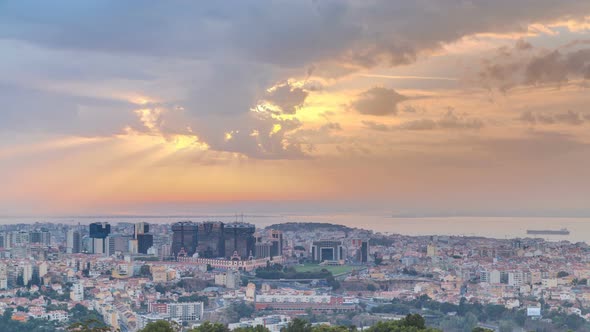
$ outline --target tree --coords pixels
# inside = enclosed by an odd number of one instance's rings
[[[237,328],[232,331],[233,332],[269,332],[271,331],[267,328],[261,325],[257,325],[259,326],[253,327]]]
[[[212,323],[207,321],[203,323],[203,324],[196,328],[189,330],[189,332],[230,332],[230,331],[225,325],[218,323]]]
[[[155,321],[157,322],[152,322],[147,324],[145,328],[139,331],[140,332],[177,332],[181,331],[182,327],[176,323],[172,323],[165,321]]]
[[[281,332],[313,332],[311,323],[309,323],[309,322],[299,318],[295,318],[286,327],[281,330]]]
[[[425,327],[425,321],[423,317],[421,315],[417,314],[408,314],[404,320],[403,321],[403,325],[406,326],[412,326],[416,327],[420,329],[424,329]]]
[[[166,292],[166,288],[163,285],[159,284],[158,283],[155,287],[156,292],[163,294],[167,293]]]
[[[374,255],[374,264],[377,265],[377,266],[382,264],[383,260],[383,258],[379,255],[377,253],[375,254]]]
[[[514,327],[511,321],[502,320],[499,325],[499,331],[502,332],[512,332]]]
[[[230,322],[238,322],[242,318],[251,317],[255,310],[253,305],[242,302],[235,302],[230,304],[226,311],[226,314]]]
[[[494,332],[493,330],[484,328],[482,327],[476,327],[471,331],[474,332]]]
[[[150,277],[152,276],[150,266],[148,265],[142,265],[140,269],[140,276],[145,277]]]
[[[67,331],[72,332],[111,332],[116,331],[112,327],[104,325],[104,323],[97,320],[90,320],[83,322],[77,322],[70,325],[67,329]]]
[[[312,328],[313,332],[347,332],[354,331],[357,329],[352,330],[345,326],[333,326],[325,325],[322,325],[318,326]]]
[[[565,271],[560,271],[557,273],[557,277],[560,278],[566,277],[569,276],[569,273]]]

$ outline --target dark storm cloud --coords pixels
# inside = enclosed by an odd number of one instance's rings
[[[575,19],[590,14],[590,2],[575,0],[466,1],[458,0],[395,0],[343,1],[319,0],[285,1],[263,0],[215,1],[140,1],[98,0],[76,1],[60,0],[48,1],[20,0],[0,2],[0,39],[36,45],[42,50],[66,50],[77,56],[33,68],[30,76],[77,81],[92,79],[96,84],[110,84],[109,79],[133,78],[150,92],[162,92],[165,105],[181,105],[186,111],[185,123],[179,128],[165,127],[166,132],[185,131],[187,124],[213,148],[225,151],[239,151],[254,157],[290,156],[304,155],[304,143],[294,141],[288,144],[288,130],[295,130],[296,124],[285,124],[285,136],[267,134],[274,124],[272,119],[249,114],[259,101],[269,98],[286,113],[294,113],[310,93],[322,86],[296,88],[284,86],[267,95],[267,89],[295,75],[343,76],[362,68],[409,64],[447,43],[475,33],[525,31],[528,23],[551,22],[561,18]],[[58,129],[69,132],[79,116],[78,102],[60,93],[46,92],[39,105],[18,105],[20,114],[2,112],[0,119],[4,126],[16,128],[25,122],[37,130]],[[377,115],[396,114],[398,105],[405,97],[392,90],[377,88],[362,95],[352,104],[360,113]],[[128,118],[130,112],[125,106],[121,112],[113,112],[119,108],[102,105],[104,112],[92,112],[98,119],[107,114],[122,127],[137,121]],[[568,71],[580,69],[586,54],[569,53],[566,60],[561,56],[538,61],[567,61]],[[537,66],[531,66],[532,83],[554,77],[552,72],[535,74]],[[104,54],[110,58],[102,65],[89,61],[88,55]],[[224,142],[223,137],[229,131],[238,132],[241,142]],[[130,70],[138,60],[156,64],[145,70]],[[458,127],[452,118],[437,127]],[[260,131],[260,142],[250,135],[252,131]],[[169,113],[163,113],[164,123],[170,124]],[[19,80],[17,73],[2,80]],[[22,95],[22,100],[32,100],[32,95]],[[164,92],[181,91],[170,97]],[[111,72],[103,68],[118,68]],[[53,68],[47,76],[47,68]]]
[[[410,130],[425,130],[444,129],[455,130],[464,129],[477,130],[484,127],[484,123],[481,119],[470,117],[465,114],[459,114],[453,109],[448,109],[446,113],[441,116],[440,118],[435,120],[431,119],[422,119],[405,122],[395,128],[397,129]]]
[[[289,82],[285,82],[275,86],[271,91],[269,91],[265,97],[265,100],[281,108],[282,112],[286,114],[295,114],[300,106],[301,107],[309,94],[310,93],[302,88],[293,86]]]
[[[520,121],[533,125],[538,124],[543,124],[547,125],[556,124],[562,124],[571,125],[575,126],[584,124],[586,118],[587,120],[589,115],[585,115],[579,112],[569,110],[565,112],[549,114],[545,113],[536,113],[531,111],[527,111],[523,112],[519,118]]]
[[[247,0],[223,2],[215,1],[203,2],[179,1],[172,5],[167,1],[128,1],[106,0],[70,1],[63,0],[47,1],[23,0],[2,3],[0,7],[1,37],[21,39],[56,47],[97,50],[108,52],[126,52],[162,56],[183,56],[201,58],[224,55],[225,51],[233,50],[235,55],[258,61],[278,64],[284,66],[298,66],[325,59],[338,58],[365,66],[372,66],[378,63],[394,65],[413,62],[420,51],[438,48],[443,43],[453,41],[465,35],[482,32],[505,32],[524,31],[529,23],[549,21],[564,17],[572,18],[583,17],[590,12],[590,5],[586,1],[566,0],[557,2],[552,0],[488,1],[430,1],[376,0],[360,2],[356,1],[297,1]]]
[[[398,113],[398,104],[408,99],[408,98],[398,93],[394,90],[381,87],[374,87],[358,95],[357,99],[351,103],[351,107],[358,112],[362,114],[372,115],[376,116],[395,115]]]
[[[404,130],[415,131],[422,131],[442,129],[443,130],[460,130],[464,129],[477,130],[484,127],[484,123],[481,119],[471,117],[466,114],[457,114],[454,109],[450,108],[442,116],[437,119],[431,119],[425,118],[407,121],[397,125],[392,125],[392,126],[372,121],[362,121],[362,124],[368,129],[385,132],[388,131]]]
[[[484,67],[480,73],[480,77],[485,85],[491,88],[498,88],[505,91],[516,86],[525,85],[562,84],[574,79],[590,79],[590,48],[572,49],[573,45],[567,45],[562,48],[549,51],[545,50],[534,50],[530,44],[524,47],[519,40],[513,50],[504,48],[499,51],[499,55],[494,58],[485,60]]]

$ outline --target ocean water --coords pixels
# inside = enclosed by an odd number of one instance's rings
[[[505,239],[506,238],[527,237],[527,229],[541,229],[558,230],[565,227],[570,231],[570,235],[534,235],[553,241],[567,240],[573,242],[590,242],[590,218],[553,218],[491,217],[459,217],[415,218],[394,218],[389,216],[369,215],[246,215],[237,217],[225,215],[202,215],[200,216],[142,216],[122,217],[118,216],[100,217],[64,217],[60,218],[52,217],[0,217],[0,225],[7,224],[45,222],[75,224],[79,223],[84,224],[99,221],[107,221],[112,223],[123,222],[135,222],[144,221],[154,223],[171,223],[182,220],[202,221],[207,220],[218,220],[226,222],[239,221],[243,220],[254,224],[259,227],[263,227],[277,223],[292,222],[315,222],[341,224],[347,226],[368,229],[384,233],[394,233],[408,235],[449,235],[480,236]]]

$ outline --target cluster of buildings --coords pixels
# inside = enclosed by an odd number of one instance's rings
[[[541,316],[548,310],[564,310],[590,320],[584,308],[590,307],[590,247],[584,243],[552,242],[531,238],[507,240],[470,237],[385,235],[359,229],[343,231],[300,228],[293,231],[255,228],[252,224],[240,222],[232,223],[206,221],[201,223],[181,222],[169,225],[140,223],[92,223],[88,225],[0,225],[0,314],[11,308],[15,320],[38,318],[67,323],[70,318],[68,311],[77,305],[96,310],[108,324],[126,331],[137,331],[151,321],[163,319],[192,324],[205,320],[226,320],[228,307],[234,301],[249,302],[255,311],[254,317],[231,323],[233,327],[263,325],[276,332],[294,316],[310,312],[330,316],[355,317],[362,308],[374,306],[376,301],[411,300],[426,295],[439,302],[459,303],[463,297],[470,302],[499,304],[509,308],[527,309],[532,315]],[[278,263],[291,270],[305,264],[346,272],[333,272],[340,286],[336,291],[326,280],[260,280],[254,271],[259,268],[267,268]]]
[[[265,258],[277,256],[282,256],[283,240],[282,232],[272,231],[264,237],[257,233],[254,224],[240,222],[228,223],[207,221],[199,223],[187,222],[179,222],[172,225],[172,257],[193,257],[213,259],[243,260],[255,258]]]

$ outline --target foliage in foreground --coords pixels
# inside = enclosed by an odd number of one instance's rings
[[[388,321],[380,322],[366,330],[369,332],[439,332],[439,330],[426,327],[424,318],[418,314],[409,314],[403,319],[395,321]],[[287,327],[283,328],[282,332],[350,332],[357,331],[356,327],[352,326],[332,326],[322,325],[314,326],[309,322],[302,319],[296,318],[289,323]],[[225,325],[218,323],[205,322],[199,327],[189,330],[189,332],[231,332]],[[139,332],[177,332],[174,327],[167,322],[163,321],[158,321],[147,325],[147,326]],[[268,329],[262,326],[242,328],[233,329],[233,332],[269,332]]]

